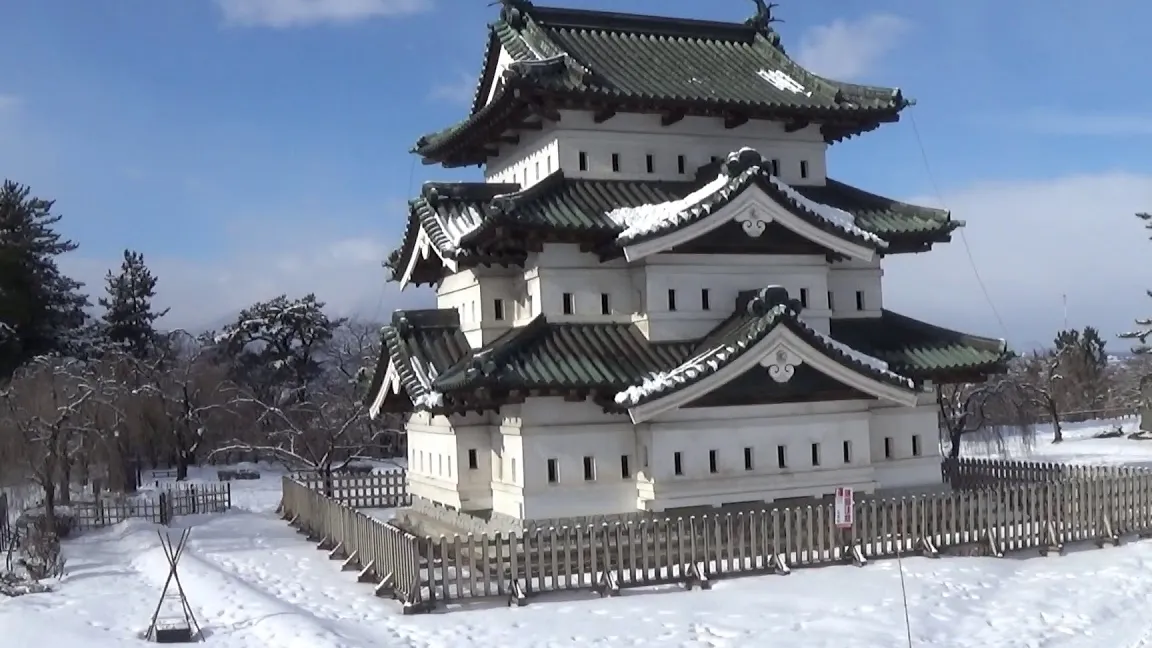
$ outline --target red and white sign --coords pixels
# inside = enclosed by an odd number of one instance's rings
[[[835,494],[834,516],[835,520],[835,526],[842,529],[851,528],[854,523],[854,496],[852,488],[842,487],[837,487]]]

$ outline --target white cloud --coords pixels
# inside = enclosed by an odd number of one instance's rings
[[[891,14],[873,14],[854,21],[836,20],[830,24],[811,28],[801,36],[797,59],[800,64],[818,74],[840,80],[854,80],[869,74],[882,59],[897,46],[899,38],[907,32],[911,25],[906,19]]]
[[[387,274],[380,264],[397,242],[362,238],[349,238],[308,242],[307,237],[301,235],[298,240],[262,243],[253,236],[247,244],[221,259],[197,260],[149,255],[145,250],[145,261],[158,278],[156,306],[172,308],[163,323],[167,327],[197,329],[218,325],[244,307],[280,294],[298,297],[314,291],[332,313],[384,320],[396,308],[428,307],[435,303],[430,291],[410,288],[401,294],[394,283],[386,282]],[[97,297],[102,295],[105,273],[119,266],[120,258],[97,259],[83,256],[83,248],[60,258],[62,271],[85,284],[95,303]]]
[[[1056,331],[1064,326],[1063,295],[1068,295],[1068,326],[1096,325],[1106,337],[1131,328],[1134,317],[1152,315],[1152,301],[1143,292],[1152,286],[1152,268],[1143,262],[1152,252],[1152,244],[1133,213],[1152,209],[1152,176],[1116,172],[1030,181],[982,183],[944,196],[945,206],[953,211],[953,217],[967,221],[966,235],[976,265],[1008,330],[1002,331],[976,282],[960,236],[926,254],[895,256],[885,260],[885,306],[949,326],[1008,339],[1022,349],[1050,343]],[[913,197],[908,201],[926,205],[939,202],[933,198]],[[1113,338],[1108,345],[1116,349],[1126,348],[1126,343]]]
[[[474,76],[461,72],[454,80],[433,86],[429,96],[433,100],[437,100],[460,104],[470,103],[473,99],[477,88],[478,82]]]
[[[249,26],[279,28],[291,28],[326,23],[351,23],[374,18],[412,14],[424,11],[431,7],[433,0],[214,0],[222,12],[226,24],[236,26]]]
[[[1030,130],[1046,134],[1096,136],[1116,136],[1123,137],[1135,135],[1152,135],[1152,116],[1145,114],[1102,113],[1090,112],[1080,113],[1057,110],[1037,110],[1025,115],[1023,122],[1024,127]]]

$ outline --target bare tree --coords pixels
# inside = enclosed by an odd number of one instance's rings
[[[1062,409],[1059,396],[1065,381],[1061,371],[1062,361],[1070,355],[1066,350],[1046,353],[1036,352],[1019,360],[1004,380],[1004,391],[1009,401],[1014,404],[1017,410],[1025,414],[1024,420],[1025,424],[1045,420],[1051,423],[1053,431],[1053,443],[1063,442]]]

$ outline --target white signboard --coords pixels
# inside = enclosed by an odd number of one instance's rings
[[[854,496],[852,488],[838,487],[835,493],[835,502],[834,509],[835,527],[844,529],[851,528],[854,523]]]

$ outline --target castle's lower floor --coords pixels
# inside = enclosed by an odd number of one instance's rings
[[[689,407],[668,411],[637,425],[627,415],[606,413],[592,402],[568,402],[561,398],[540,397],[490,413],[446,417],[417,412],[408,422],[408,485],[413,495],[464,511],[491,511],[520,520],[609,515],[829,495],[838,487],[849,487],[861,492],[939,484],[941,478],[937,411],[931,394],[925,393],[915,406],[897,406],[866,399],[721,407]]]

